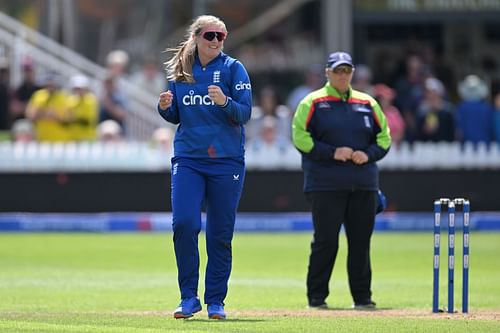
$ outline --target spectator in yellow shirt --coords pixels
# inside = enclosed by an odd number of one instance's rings
[[[86,76],[82,75],[76,75],[72,77],[70,82],[72,90],[72,94],[68,98],[68,107],[70,114],[70,122],[69,129],[73,140],[78,141],[84,141],[95,140],[97,137],[97,131],[96,131],[99,114],[99,110],[98,101],[95,95],[89,90],[90,82]]]
[[[67,95],[60,88],[59,82],[55,74],[52,73],[47,75],[44,81],[44,88],[37,91],[32,95],[28,103],[26,114],[28,119],[34,122],[37,141],[59,142],[70,141],[71,139],[68,128],[69,116],[67,105]]]

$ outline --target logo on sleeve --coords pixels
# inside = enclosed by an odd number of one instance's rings
[[[249,83],[243,83],[242,81],[238,81],[240,82],[235,85],[235,89],[239,91],[240,90],[251,90],[251,84]]]

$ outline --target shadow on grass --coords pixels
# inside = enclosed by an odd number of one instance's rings
[[[393,310],[393,308],[389,307],[378,307],[370,309],[371,308],[361,309],[346,308],[334,307],[330,307],[326,309],[322,309],[314,310],[312,311],[320,311],[320,312],[324,311],[328,312],[329,311],[351,312],[375,312],[380,311]]]
[[[224,320],[205,319],[197,318],[187,318],[189,319],[184,319],[181,321],[188,322],[198,322],[196,323],[204,322],[217,323],[232,322],[236,322],[236,323],[240,322],[242,323],[247,322],[252,323],[261,322],[265,322],[265,320],[263,319],[250,319],[246,318],[242,319],[238,318],[228,318]]]

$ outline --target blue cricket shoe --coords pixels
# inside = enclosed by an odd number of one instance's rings
[[[220,304],[209,304],[207,308],[208,316],[209,319],[213,319],[222,320],[226,319],[226,315],[224,309],[224,305]]]
[[[191,297],[193,298],[188,298],[182,299],[179,305],[175,310],[173,314],[175,319],[184,319],[192,317],[194,314],[202,310],[202,307],[200,301],[198,297]]]

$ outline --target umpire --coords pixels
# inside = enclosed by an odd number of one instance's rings
[[[328,80],[324,87],[309,94],[298,105],[292,124],[294,145],[302,153],[302,167],[304,171],[304,191],[307,199],[311,206],[314,229],[314,236],[311,245],[307,278],[307,294],[309,307],[323,309],[328,307],[325,301],[329,294],[329,282],[337,255],[339,233],[343,223],[348,245],[348,271],[350,291],[354,302],[353,309],[374,309],[376,304],[372,300],[371,284],[370,241],[373,231],[377,205],[378,177],[378,168],[375,162],[386,156],[391,144],[391,137],[385,116],[375,99],[367,94],[352,89],[351,84],[354,68],[351,55],[344,52],[336,52],[329,55],[325,72]]]

